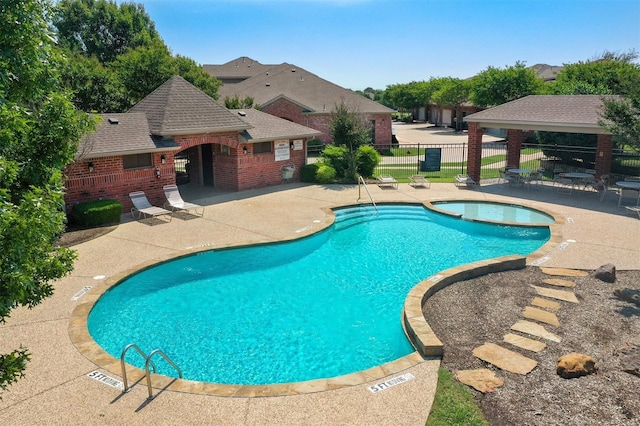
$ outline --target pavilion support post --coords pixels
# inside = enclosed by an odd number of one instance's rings
[[[507,150],[507,165],[514,166],[518,169],[520,165],[521,148],[523,137],[523,131],[515,129],[508,129],[507,132],[508,139]]]
[[[597,148],[595,164],[596,178],[599,178],[601,175],[610,174],[612,160],[613,144],[613,139],[612,135],[608,134],[597,134]]]
[[[484,130],[483,128],[479,127],[478,123],[470,122],[468,125],[468,147],[467,170],[467,174],[476,182],[480,183],[481,169],[482,147],[482,138]]]

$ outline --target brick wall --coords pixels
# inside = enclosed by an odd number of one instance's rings
[[[216,134],[179,136],[174,139],[183,149],[189,150],[191,184],[202,185],[201,156],[199,146],[205,144],[212,144],[213,156],[213,182],[214,188],[235,191],[266,187],[300,180],[300,170],[305,164],[306,140],[302,150],[289,149],[290,159],[275,162],[275,152],[254,154],[252,145],[239,143],[238,134],[233,132]],[[74,205],[81,202],[102,199],[115,199],[123,203],[123,212],[129,212],[132,206],[128,193],[135,191],[144,191],[151,204],[162,207],[166,200],[163,189],[164,185],[175,184],[174,157],[178,150],[153,153],[151,167],[128,170],[124,170],[122,156],[113,156],[79,161],[70,165],[66,171],[66,186],[65,201],[69,213]],[[282,175],[282,167],[291,165],[296,167],[293,179],[285,179]],[[161,155],[165,155],[165,164],[162,163]],[[89,162],[93,167],[93,171],[89,171]],[[228,147],[223,154],[223,145]],[[292,140],[287,140],[287,144],[291,144]],[[243,153],[246,146],[247,154]]]
[[[483,128],[480,128],[477,123],[471,122],[468,127],[468,155],[467,174],[476,182],[480,182],[481,168],[482,144]]]

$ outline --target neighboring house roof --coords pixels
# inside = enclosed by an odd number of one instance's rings
[[[554,81],[557,75],[565,67],[561,66],[554,66],[546,64],[538,64],[528,67],[528,68],[533,70],[537,77],[542,79],[546,81]]]
[[[84,137],[81,142],[75,158],[84,159],[120,155],[130,155],[151,152],[155,150],[165,150],[179,149],[178,145],[173,141],[155,137],[150,134],[147,118],[144,113],[107,113],[98,116],[96,131]]]
[[[211,75],[219,79],[224,83],[232,82],[236,83],[261,73],[266,72],[276,65],[266,65],[247,57],[241,57],[221,65],[203,65],[202,68]]]
[[[393,110],[373,101],[368,98],[323,79],[308,71],[292,64],[284,63],[279,65],[262,65],[262,71],[238,83],[230,84],[223,84],[219,89],[219,95],[220,99],[237,96],[241,98],[249,96],[253,98],[255,104],[264,107],[280,99],[286,99],[302,107],[305,113],[328,114],[342,101],[351,109],[360,113],[371,113],[392,114]],[[219,77],[212,72],[220,72],[215,70],[211,71],[211,66],[205,66],[207,71],[215,77]]]
[[[230,131],[241,131],[250,127],[236,115],[219,104],[212,98],[179,76],[173,76],[128,111],[132,113],[145,113],[149,123],[149,128],[152,134],[162,136],[169,136]]]
[[[465,117],[463,121],[479,123],[479,127],[492,128],[535,130],[595,134],[609,132],[598,124],[602,118],[601,114],[603,110],[603,96],[597,95],[530,95]]]
[[[280,139],[294,139],[320,136],[322,133],[316,130],[254,109],[245,109],[241,110],[230,110],[237,113],[239,117],[251,125],[253,127],[240,133],[241,139],[241,143],[253,143],[277,140]]]

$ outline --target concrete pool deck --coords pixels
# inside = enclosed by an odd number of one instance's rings
[[[217,193],[205,188],[180,188],[185,200],[207,205],[204,216],[185,219],[176,216],[170,223],[132,221],[129,216],[111,233],[74,247],[79,256],[72,274],[56,283],[56,293],[33,310],[17,309],[0,329],[0,352],[5,353],[23,345],[33,354],[24,377],[2,394],[0,402],[0,423],[4,425],[43,424],[223,424],[390,424],[423,425],[430,411],[437,380],[438,359],[427,360],[388,377],[411,373],[414,379],[377,393],[369,392],[368,387],[383,380],[327,391],[289,396],[256,398],[211,396],[154,389],[156,398],[148,402],[145,381],[136,383],[128,394],[87,376],[95,369],[119,381],[123,378],[99,368],[73,345],[69,336],[70,318],[75,308],[91,291],[77,300],[71,300],[86,286],[97,287],[103,280],[93,278],[104,275],[106,280],[131,269],[189,250],[285,240],[315,232],[328,224],[327,208],[357,203],[358,186],[288,184],[279,187],[236,193]],[[559,194],[549,185],[535,191],[484,182],[478,190],[457,189],[453,184],[432,184],[430,189],[400,184],[397,189],[368,186],[376,202],[416,202],[459,199],[509,202],[551,211],[563,219],[559,229],[561,241],[542,254],[543,266],[592,270],[605,263],[613,263],[619,270],[640,269],[640,220],[617,205],[617,198],[612,193],[601,203],[595,193],[575,192],[571,195]],[[368,201],[363,190],[363,202]]]

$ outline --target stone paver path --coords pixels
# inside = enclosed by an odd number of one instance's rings
[[[522,375],[526,375],[537,366],[537,361],[526,357],[518,353],[492,343],[486,343],[481,346],[474,349],[473,354],[474,356],[492,364],[501,369]]]
[[[576,286],[576,284],[572,281],[567,280],[563,279],[551,278],[553,279],[547,279],[543,280],[543,283],[555,286],[564,287],[569,287],[571,288]]]

